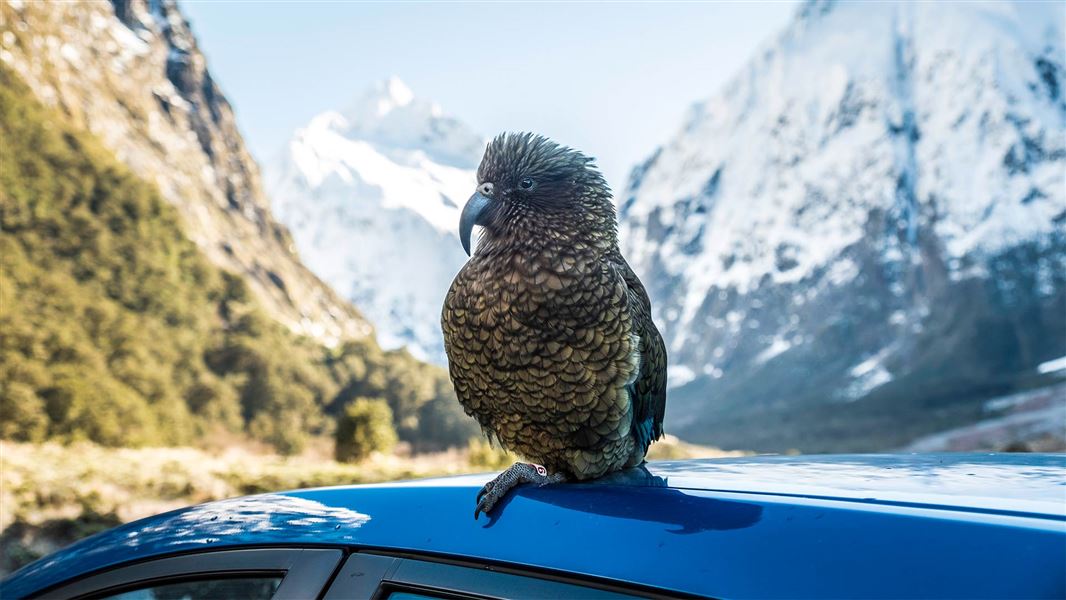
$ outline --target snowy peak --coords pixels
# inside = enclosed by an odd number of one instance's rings
[[[401,209],[410,211],[442,233],[452,233],[457,226],[460,208],[473,189],[473,169],[455,166],[450,161],[439,159],[441,148],[401,148],[382,140],[385,134],[370,138],[354,136],[350,121],[340,113],[331,111],[315,116],[308,126],[296,132],[280,162],[307,188],[315,190],[336,189],[351,190],[354,200],[385,209]],[[285,215],[306,209],[306,199],[286,194],[274,194],[276,211],[285,219]],[[276,178],[275,174],[269,174],[267,179]]]
[[[345,111],[328,111],[316,116],[295,134],[280,157],[268,166],[266,180],[278,216],[291,230],[301,256],[313,271],[362,309],[372,322],[385,348],[406,346],[417,356],[442,363],[444,359],[438,312],[449,283],[465,260],[456,232],[461,207],[477,183],[474,171],[484,146],[482,139],[434,103],[419,98],[396,77],[375,84]]]
[[[413,102],[415,98],[413,91],[401,80],[394,75],[375,86],[375,94],[378,100],[379,114],[384,114],[396,107],[405,106]]]
[[[436,162],[462,168],[475,168],[484,146],[481,138],[458,120],[448,115],[435,103],[416,97],[413,91],[397,77],[393,76],[374,85],[362,95],[346,110],[340,113],[345,122],[335,121],[338,132],[351,139],[366,140],[384,150],[422,152]]]
[[[416,99],[413,91],[401,80],[396,75],[385,80],[377,82],[354,101],[345,113],[347,118],[353,123],[366,127],[371,125],[385,118],[394,111],[401,110],[414,104]],[[432,106],[434,112],[439,113],[439,107]]]
[[[801,7],[795,23],[764,51],[719,95],[693,107],[682,131],[635,173],[622,214],[632,224],[655,216],[678,231],[688,250],[668,259],[670,266],[751,287],[767,274],[777,281],[794,280],[823,265],[860,236],[871,204],[905,220],[934,209],[942,215],[933,223],[956,258],[975,248],[996,250],[1004,239],[1012,243],[1052,230],[1062,194],[1043,194],[1061,175],[1063,112],[1057,84],[1062,78],[1062,4],[852,3],[811,2]],[[698,310],[705,290],[696,290],[687,312]],[[1025,206],[1004,213],[1005,195]],[[741,204],[751,197],[767,210],[753,210]],[[631,249],[641,254],[656,246],[655,240]],[[717,256],[732,254],[753,259],[720,261]],[[763,145],[742,145],[742,139],[764,139]],[[778,269],[778,254],[786,254],[787,269]],[[702,264],[691,260],[693,254],[712,258]],[[859,202],[840,202],[853,193]],[[715,235],[704,238],[701,232],[714,228]],[[827,205],[834,210],[815,217]],[[1003,164],[1026,163],[1005,170]]]

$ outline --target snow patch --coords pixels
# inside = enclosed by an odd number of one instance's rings
[[[667,375],[668,389],[680,387],[692,381],[696,378],[696,374],[691,368],[684,366],[669,366],[667,370]]]
[[[792,347],[792,343],[782,337],[779,336],[774,338],[772,343],[754,358],[754,364],[763,364],[769,361],[775,357],[787,351]]]
[[[1066,370],[1066,356],[1064,356],[1059,358],[1047,361],[1038,365],[1037,369],[1039,373],[1043,374],[1054,373]]]
[[[883,352],[872,357],[854,366],[849,372],[853,380],[844,391],[843,399],[849,403],[865,396],[878,387],[892,381],[892,374],[881,364]]]

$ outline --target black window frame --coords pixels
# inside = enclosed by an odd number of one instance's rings
[[[302,600],[319,597],[346,555],[344,550],[337,548],[244,548],[226,550],[211,550],[152,559],[111,569],[87,576],[31,596],[34,599],[92,599],[151,586],[216,578],[272,576],[282,575],[282,579],[271,600]]]
[[[355,552],[350,555],[322,596],[322,600],[387,600],[392,592],[419,593],[452,600],[479,600],[517,598],[565,598],[599,600],[615,600],[654,597],[659,595],[645,590],[613,589],[577,581],[571,582],[541,576],[537,573],[495,569],[485,565],[468,565],[410,556],[368,552]]]

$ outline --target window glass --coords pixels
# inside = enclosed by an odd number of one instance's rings
[[[388,600],[440,600],[440,597],[411,592],[401,591],[391,593],[388,597]]]
[[[209,579],[186,581],[157,585],[124,592],[106,597],[105,600],[270,600],[283,578],[279,577],[256,577]]]

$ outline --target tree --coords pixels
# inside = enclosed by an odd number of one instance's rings
[[[385,399],[360,397],[346,407],[337,424],[336,433],[335,457],[340,461],[352,462],[364,459],[374,452],[388,452],[392,450],[398,439],[393,423],[393,413]]]

